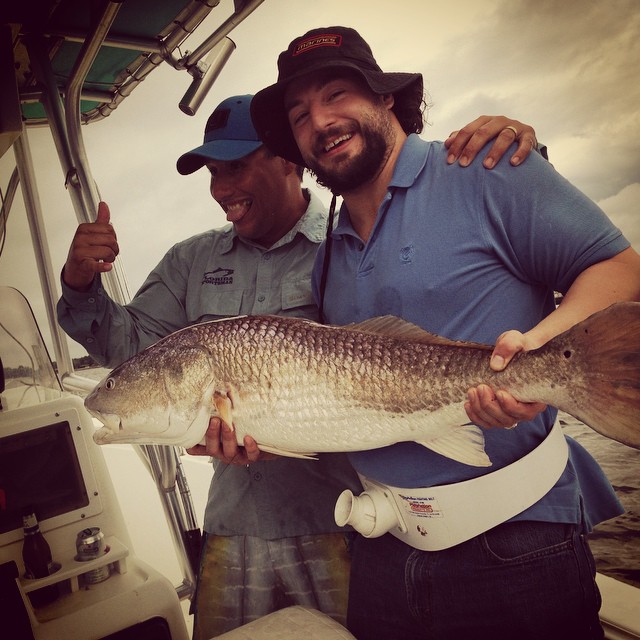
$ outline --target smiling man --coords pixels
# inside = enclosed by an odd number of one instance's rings
[[[183,175],[206,167],[211,174],[210,193],[227,215],[228,224],[176,243],[164,256],[129,304],[122,306],[109,299],[102,287],[99,274],[110,269],[119,249],[106,204],[101,203],[96,222],[78,226],[62,276],[63,294],[58,306],[58,318],[63,328],[103,365],[115,366],[173,331],[199,322],[237,315],[274,314],[319,319],[311,291],[311,273],[317,249],[324,236],[328,217],[319,199],[302,185],[302,170],[296,163],[273,154],[262,144],[251,122],[249,110],[251,95],[230,97],[218,105],[206,123],[204,143],[178,158],[177,169]],[[360,482],[343,454],[322,454],[314,461],[286,458],[265,459],[252,441],[239,448],[233,432],[218,419],[211,420],[206,445],[194,447],[189,453],[213,456],[215,468],[204,518],[205,539],[197,587],[194,639],[208,639],[285,606],[296,604],[319,609],[341,622],[345,622],[349,566],[344,527],[337,526],[333,517],[334,502],[345,486],[360,491]],[[490,117],[484,136],[493,137],[514,121]],[[499,142],[498,156],[508,147]],[[532,128],[524,129],[533,138]]]
[[[384,315],[396,315],[429,331],[454,340],[496,344],[490,366],[500,371],[516,352],[535,349],[594,312],[615,302],[640,298],[640,257],[606,215],[534,152],[516,168],[503,160],[490,171],[447,164],[447,144],[421,139],[422,75],[382,71],[363,37],[350,27],[331,26],[315,29],[293,40],[278,58],[278,81],[257,93],[252,102],[252,119],[265,144],[275,153],[307,167],[343,201],[338,220],[318,254],[314,271],[314,293],[328,324],[345,325]],[[468,391],[467,417],[483,427],[491,470],[462,465],[411,441],[348,455],[366,485],[429,505],[435,515],[414,517],[405,509],[406,537],[395,527],[379,537],[366,537],[370,528],[354,540],[347,627],[360,640],[487,640],[496,638],[600,640],[604,635],[597,615],[600,601],[586,535],[594,524],[619,514],[621,507],[601,469],[575,441],[565,442],[553,408],[519,402],[505,392],[482,385]],[[445,524],[443,538],[433,541],[431,518]],[[561,291],[565,298],[556,310],[553,292]],[[504,472],[511,470],[519,482],[506,482]],[[555,456],[539,445],[551,442]]]

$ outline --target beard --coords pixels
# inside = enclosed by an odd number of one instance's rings
[[[316,146],[316,156],[307,160],[307,167],[315,177],[319,184],[329,189],[336,195],[351,191],[374,179],[380,172],[391,152],[393,144],[393,132],[388,112],[384,110],[380,119],[369,117],[360,123],[359,131],[364,144],[361,151],[355,156],[341,161],[337,159],[333,166],[323,166],[314,158],[322,155],[324,144],[319,142]],[[323,140],[333,139],[345,132],[334,129],[323,136]]]

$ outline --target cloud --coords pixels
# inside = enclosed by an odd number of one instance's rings
[[[607,198],[640,179],[640,146],[637,139],[640,126],[640,19],[636,0],[615,0],[606,4],[584,0],[565,3],[549,0],[533,3],[526,0],[510,0],[493,4],[473,29],[453,39],[447,48],[428,64],[431,90],[436,103],[431,115],[435,126],[440,119],[463,122],[479,113],[506,113],[535,126],[539,138],[549,146],[551,159],[563,175],[594,199]]]

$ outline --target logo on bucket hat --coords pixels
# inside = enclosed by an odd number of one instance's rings
[[[296,56],[309,50],[321,46],[340,46],[342,42],[342,36],[338,34],[322,34],[308,39],[298,43],[296,46],[292,55]]]

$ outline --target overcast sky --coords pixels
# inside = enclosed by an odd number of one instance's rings
[[[505,114],[535,126],[538,139],[547,143],[550,159],[558,171],[600,205],[640,251],[640,2],[633,0],[409,0],[390,3],[379,0],[267,0],[231,34],[237,48],[196,116],[186,116],[177,107],[191,77],[167,66],[154,71],[108,118],[81,129],[101,196],[109,204],[132,294],[171,245],[193,234],[225,223],[223,213],[209,195],[207,173],[202,170],[190,176],[180,176],[174,167],[178,156],[201,143],[205,121],[215,106],[229,95],[253,93],[276,80],[276,58],[293,38],[313,28],[338,24],[356,28],[368,40],[382,70],[422,72],[431,105],[423,138],[442,139],[480,114]],[[40,180],[39,187],[55,271],[60,272],[77,223],[47,129],[29,130],[28,140]],[[17,197],[10,218],[6,245],[0,260],[0,282],[20,289],[29,298],[44,325],[37,272],[30,248],[21,196]],[[185,47],[192,50],[231,13],[232,0],[223,0]],[[0,186],[5,190],[15,160],[11,151],[0,158]],[[85,353],[74,347],[73,356]]]

